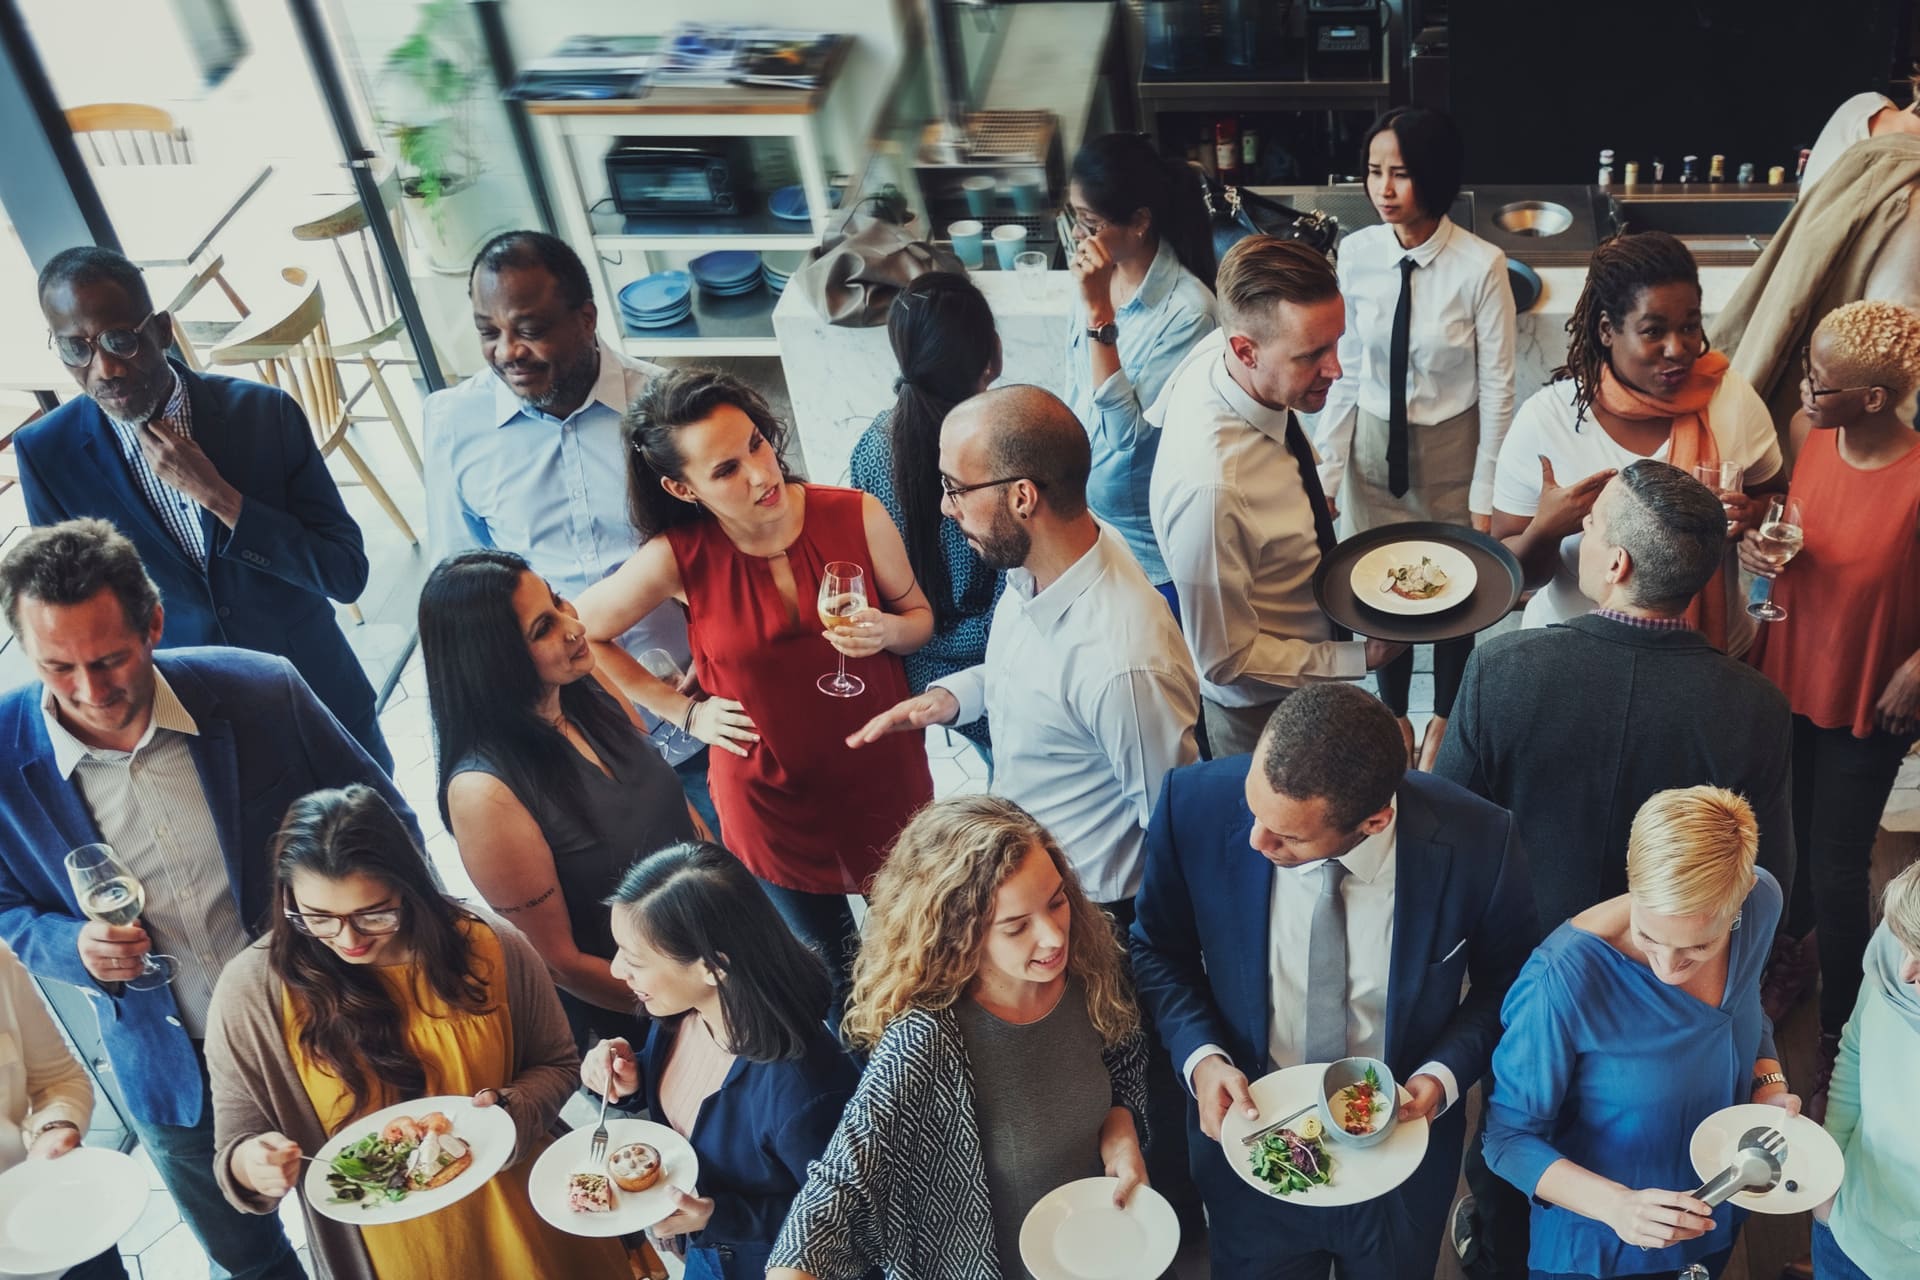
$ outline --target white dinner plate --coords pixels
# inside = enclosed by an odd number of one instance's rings
[[[628,1118],[609,1118],[606,1123],[609,1135],[608,1153],[634,1142],[646,1142],[661,1153],[662,1175],[653,1186],[642,1192],[628,1192],[609,1183],[614,1208],[608,1213],[576,1213],[568,1205],[568,1181],[578,1172],[607,1172],[604,1164],[597,1169],[588,1167],[593,1128],[582,1125],[556,1141],[537,1159],[529,1179],[529,1197],[537,1212],[550,1224],[573,1235],[607,1237],[634,1233],[655,1225],[674,1211],[673,1187],[693,1194],[699,1173],[698,1157],[688,1142],[671,1128],[651,1121]]]
[[[144,1170],[134,1158],[106,1148],[80,1147],[52,1160],[29,1159],[0,1175],[0,1273],[23,1275],[58,1274],[112,1247],[136,1224],[148,1200],[149,1190]]]
[[[1360,1148],[1345,1145],[1329,1133],[1322,1142],[1332,1162],[1331,1181],[1277,1199],[1313,1207],[1335,1207],[1367,1202],[1394,1190],[1413,1173],[1426,1153],[1429,1137],[1429,1122],[1425,1118],[1399,1122],[1389,1136],[1372,1147]],[[1236,1108],[1229,1108],[1221,1127],[1220,1143],[1230,1166],[1245,1183],[1266,1194],[1275,1194],[1272,1185],[1256,1177],[1251,1170],[1251,1149],[1241,1143],[1242,1136],[1318,1100],[1327,1063],[1298,1065],[1275,1072],[1251,1083],[1250,1091],[1263,1119],[1248,1119]],[[1404,1103],[1411,1095],[1401,1086],[1397,1100]]]
[[[1836,1193],[1844,1177],[1845,1161],[1839,1146],[1823,1127],[1803,1115],[1789,1115],[1780,1108],[1769,1104],[1750,1103],[1732,1106],[1707,1117],[1693,1132],[1688,1153],[1702,1184],[1730,1165],[1741,1137],[1755,1127],[1770,1126],[1778,1130],[1788,1143],[1780,1183],[1767,1192],[1738,1192],[1727,1201],[1757,1213],[1791,1214],[1809,1211]],[[1786,1188],[1789,1180],[1796,1184],[1794,1191]]]
[[[324,1217],[357,1225],[393,1223],[425,1216],[458,1202],[484,1185],[511,1159],[517,1138],[514,1122],[504,1107],[476,1107],[468,1095],[443,1095],[396,1104],[349,1123],[329,1139],[308,1166],[302,1185],[309,1206]],[[412,1192],[398,1202],[372,1198],[344,1203],[331,1203],[333,1191],[326,1181],[333,1156],[371,1134],[377,1134],[390,1121],[403,1116],[417,1117],[435,1111],[445,1113],[452,1122],[452,1134],[470,1146],[474,1163],[441,1187]]]
[[[1477,571],[1471,559],[1458,548],[1437,542],[1425,541],[1404,541],[1381,545],[1361,556],[1353,565],[1350,582],[1354,595],[1364,606],[1384,612],[1409,616],[1436,613],[1463,603],[1471,596],[1477,581]],[[1406,598],[1380,587],[1391,568],[1419,564],[1422,558],[1429,558],[1450,578],[1447,584],[1436,596],[1419,600]]]
[[[1022,1261],[1037,1280],[1157,1280],[1172,1263],[1180,1242],[1179,1222],[1167,1199],[1145,1184],[1136,1189],[1123,1210],[1112,1204],[1118,1179],[1095,1176],[1062,1185],[1037,1201],[1023,1222],[1019,1242]]]

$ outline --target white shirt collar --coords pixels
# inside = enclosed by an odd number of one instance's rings
[[[597,403],[612,409],[616,414],[624,415],[628,407],[626,367],[618,355],[602,340],[596,339],[596,346],[599,356],[598,373],[589,399],[575,412],[575,416],[589,405]],[[519,398],[497,373],[489,370],[493,380],[496,427],[503,427],[520,415],[535,416],[550,421],[561,421],[531,408]]]
[[[1387,864],[1393,850],[1397,827],[1397,795],[1389,804],[1391,815],[1388,824],[1380,831],[1367,837],[1351,850],[1337,857],[1349,873],[1364,883],[1371,884],[1378,878]],[[1329,859],[1321,859],[1293,867],[1289,869],[1302,876],[1323,867]]]
[[[1237,358],[1223,340],[1220,356],[1210,373],[1213,388],[1232,411],[1249,425],[1271,439],[1284,445],[1289,412],[1287,408],[1273,409],[1256,400],[1241,387],[1226,363]]]
[[[1394,245],[1401,258],[1412,258],[1420,268],[1428,267],[1444,249],[1451,238],[1455,226],[1447,216],[1443,215],[1432,235],[1420,245],[1410,249],[1401,248],[1395,236]]]
[[[1023,567],[1007,570],[1007,586],[1015,591],[1028,618],[1042,631],[1052,631],[1075,601],[1100,578],[1107,566],[1108,540],[1117,537],[1102,523],[1095,541],[1082,555],[1046,588],[1038,592],[1034,590],[1034,576]]]
[[[157,730],[162,729],[198,737],[197,724],[178,699],[164,675],[156,666],[154,703],[146,729],[132,751],[125,753],[90,747],[74,736],[59,719],[56,701],[50,689],[43,688],[41,708],[59,772],[63,779],[70,779],[79,762],[86,758],[106,760],[123,759],[145,749],[151,742]]]

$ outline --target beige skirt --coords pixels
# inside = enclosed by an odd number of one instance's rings
[[[1477,405],[1449,419],[1433,425],[1410,424],[1408,431],[1409,490],[1396,498],[1389,488],[1387,456],[1389,422],[1359,408],[1339,497],[1341,537],[1383,525],[1408,521],[1435,521],[1460,525],[1470,525],[1469,497],[1480,443]]]

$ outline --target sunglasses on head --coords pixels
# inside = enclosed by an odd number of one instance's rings
[[[83,368],[92,363],[97,350],[104,350],[119,360],[131,359],[140,349],[142,333],[159,312],[153,312],[131,329],[113,329],[104,331],[92,338],[80,335],[49,334],[50,345],[62,363],[71,368]]]

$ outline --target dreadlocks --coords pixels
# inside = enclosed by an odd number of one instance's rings
[[[1684,243],[1661,230],[1617,235],[1601,243],[1591,255],[1582,292],[1566,327],[1570,339],[1566,363],[1553,371],[1552,381],[1571,376],[1575,383],[1575,422],[1580,421],[1594,400],[1608,356],[1600,338],[1599,323],[1603,313],[1617,329],[1624,325],[1642,290],[1680,281],[1699,287],[1698,267]]]

